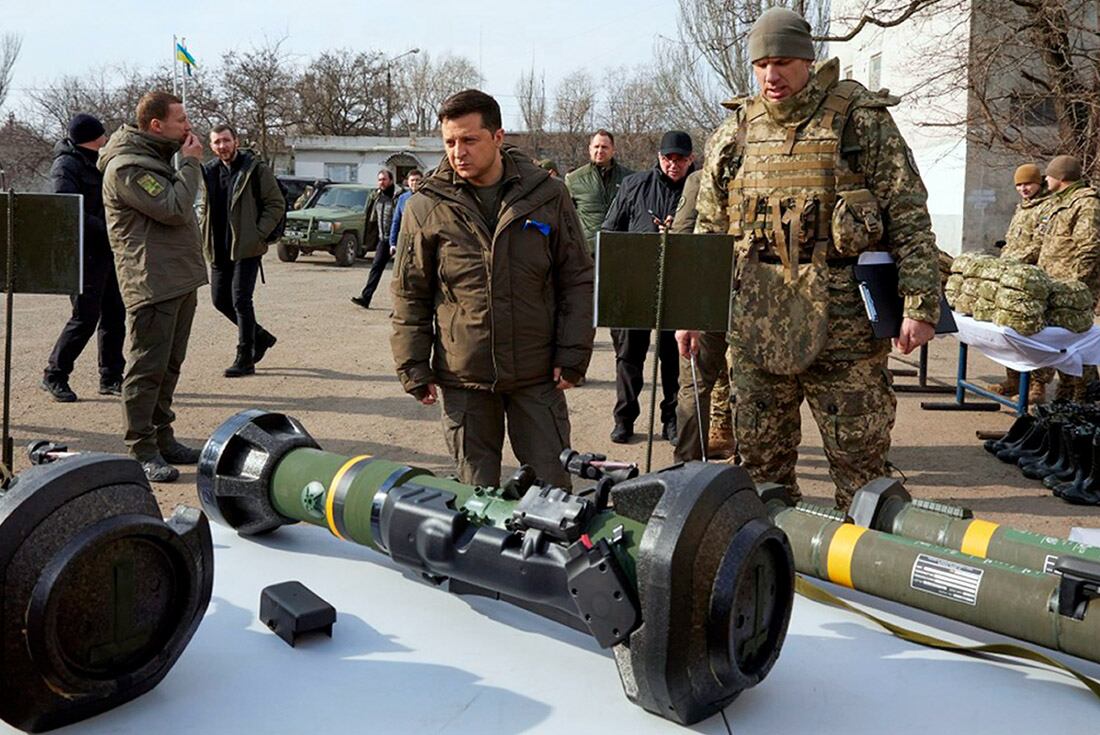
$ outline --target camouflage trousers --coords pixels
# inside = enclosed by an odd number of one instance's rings
[[[728,354],[723,354],[726,361],[724,368],[718,375],[711,392],[711,406],[710,415],[711,431],[730,434],[733,428],[731,402],[732,398],[729,374]]]
[[[1081,376],[1073,376],[1058,370],[1057,374],[1059,379],[1055,394],[1055,400],[1066,401],[1084,401],[1086,388],[1090,382],[1100,379],[1096,366],[1085,365]]]
[[[819,358],[804,372],[790,376],[769,373],[756,366],[735,344],[731,348],[731,381],[736,398],[734,406],[734,430],[743,464],[756,482],[776,482],[787,486],[796,498],[800,497],[795,471],[801,437],[800,404],[807,399],[822,437],[838,508],[847,509],[855,491],[871,480],[884,476],[896,410],[896,402],[887,368],[887,350],[854,361]]]
[[[696,358],[696,384],[693,384],[691,362],[687,359],[680,357],[680,388],[677,396],[676,413],[678,431],[674,451],[675,461],[682,462],[702,459],[701,441],[708,437],[715,414],[729,416],[729,392],[728,367],[726,359],[727,341],[725,332],[705,332],[700,335],[700,351]],[[726,385],[724,402],[715,391],[719,379]],[[696,412],[696,388],[698,392],[699,410],[702,415],[702,427]]]

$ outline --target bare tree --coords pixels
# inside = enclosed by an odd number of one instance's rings
[[[661,134],[672,125],[671,110],[656,81],[656,74],[652,67],[643,65],[632,68],[622,67],[609,69],[604,75],[602,86],[606,98],[599,118],[603,126],[614,132],[616,139],[616,156],[633,167],[643,167],[653,161]]]
[[[440,104],[451,94],[480,84],[480,76],[476,66],[464,57],[446,55],[433,59],[430,53],[424,52],[404,58],[394,68],[394,110],[398,128],[412,135],[433,133],[438,127],[437,114]]]
[[[676,38],[659,40],[655,53],[658,88],[681,126],[707,132],[718,125],[726,114],[719,103],[735,96],[751,94],[755,88],[748,51],[747,37],[752,25],[762,12],[772,6],[791,7],[806,16],[817,34],[824,34],[828,29],[829,0],[679,0]],[[823,44],[818,43],[818,55],[823,54]]]
[[[6,33],[0,36],[0,108],[2,108],[10,88],[14,65],[21,51],[22,36],[14,33]]]
[[[557,134],[552,156],[557,163],[568,169],[584,162],[584,155],[588,138],[594,129],[597,104],[595,85],[587,71],[580,69],[569,74],[560,81],[556,88],[552,118]]]
[[[262,157],[270,159],[273,154],[284,149],[284,135],[288,128],[301,120],[301,112],[298,108],[294,91],[297,74],[290,55],[284,48],[286,37],[274,41],[269,40],[244,52],[230,51],[223,56],[221,75],[222,111],[226,118],[233,121],[240,135],[255,145]]]
[[[378,134],[385,124],[385,68],[383,56],[376,52],[355,52],[348,50],[325,51],[306,65],[305,70],[295,85],[300,113],[300,132],[324,135],[355,135]]]
[[[537,78],[533,65],[530,70],[522,75],[516,82],[515,91],[524,125],[533,154],[538,154],[539,147],[546,130],[547,119],[547,108],[544,73],[539,74]]]

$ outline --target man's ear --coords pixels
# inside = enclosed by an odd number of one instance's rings
[[[505,134],[503,128],[499,128],[493,135],[494,143],[498,146],[502,145],[504,138]]]

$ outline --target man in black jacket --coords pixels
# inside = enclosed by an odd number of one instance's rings
[[[377,176],[378,186],[367,222],[367,227],[376,227],[378,232],[377,243],[371,267],[366,284],[358,297],[351,297],[351,301],[362,308],[369,309],[374,294],[378,286],[386,266],[395,251],[396,243],[390,243],[391,227],[396,201],[402,191],[394,182],[392,173],[387,169],[382,169]]]
[[[84,244],[83,263],[84,281],[82,294],[72,297],[72,314],[61,333],[48,360],[41,385],[57,402],[73,402],[78,398],[67,382],[75,362],[93,334],[98,331],[100,385],[98,393],[105,395],[120,395],[124,368],[125,310],[121,298],[106,228],[102,190],[103,175],[96,166],[99,150],[107,141],[103,124],[91,115],[80,113],[73,117],[68,128],[68,136],[54,147],[55,156],[50,172],[51,189],[54,193],[83,194]]]
[[[689,135],[681,131],[669,131],[662,138],[659,149],[658,163],[651,169],[632,174],[624,179],[603,223],[602,230],[624,232],[653,233],[670,226],[684,187],[685,178],[694,170],[693,144]],[[613,411],[614,421],[611,440],[616,443],[626,443],[632,438],[634,421],[640,415],[639,396],[644,383],[643,372],[651,337],[648,330],[611,330],[616,356],[616,403]],[[662,331],[658,338],[658,357],[660,361],[663,398],[660,404],[662,437],[674,443],[677,436],[676,408],[679,385],[679,355],[673,331]]]

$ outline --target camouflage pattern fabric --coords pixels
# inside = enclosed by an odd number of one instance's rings
[[[995,304],[998,309],[1015,312],[1023,316],[1031,318],[1042,318],[1047,307],[1045,301],[1035,298],[1026,292],[1002,286],[997,292],[995,299]]]
[[[991,320],[995,325],[1012,328],[1017,332],[1025,336],[1037,333],[1045,326],[1045,320],[1043,315],[1037,316],[1030,316],[1003,309],[995,309]]]
[[[981,266],[978,273],[978,277],[987,281],[998,282],[1004,273],[1009,263],[999,260],[995,260],[990,262],[984,262]]]
[[[727,434],[732,432],[731,385],[729,377],[728,362],[727,369],[719,372],[711,393],[711,409],[710,413],[711,433],[717,432]]]
[[[953,259],[951,263],[950,270],[951,274],[958,274],[963,275],[970,263],[976,258],[981,255],[977,253],[963,253]]]
[[[1047,302],[1052,309],[1071,309],[1085,311],[1091,311],[1093,305],[1091,292],[1086,284],[1080,281],[1062,281],[1054,280],[1052,284],[1051,292]]]
[[[983,298],[980,298],[975,301],[972,313],[973,318],[978,321],[993,322],[994,314],[997,310],[994,302]]]
[[[996,299],[998,290],[1000,286],[998,280],[986,280],[984,279],[979,282],[978,289],[978,298],[992,302]]]
[[[960,292],[956,298],[953,307],[954,311],[964,315],[971,315],[974,308],[975,298],[964,293]]]
[[[980,288],[982,281],[982,279],[975,277],[966,277],[960,290],[961,293],[974,299],[980,298]]]
[[[1043,206],[1036,231],[1043,243],[1037,264],[1053,279],[1082,281],[1089,287],[1094,305],[1100,295],[1100,197],[1094,189],[1080,181],[1052,195]]]
[[[1006,288],[1025,292],[1036,300],[1045,301],[1049,296],[1052,285],[1050,277],[1039,266],[1023,264],[1010,264],[1006,269],[1000,280],[1001,285]]]
[[[997,259],[993,256],[986,254],[978,254],[965,262],[961,272],[967,278],[982,278],[983,269],[998,263]]]
[[[1012,260],[1027,264],[1033,264],[1037,262],[1042,243],[1041,239],[1035,236],[1035,231],[1042,205],[1050,194],[1044,186],[1032,199],[1024,199],[1018,204],[1005,237],[1005,245],[1002,249],[1000,257],[1007,260]]]
[[[738,238],[739,270],[754,267],[744,255],[751,251],[782,260],[784,246],[796,242],[795,252],[804,263],[822,236],[829,242],[829,259],[853,246],[833,241],[832,196],[863,189],[872,195],[883,229],[882,240],[872,247],[890,252],[897,264],[904,317],[935,324],[938,317],[941,282],[939,261],[926,204],[927,194],[909,150],[887,109],[898,101],[886,95],[871,93],[853,81],[838,82],[839,65],[835,58],[819,67],[804,90],[778,103],[737,101],[732,103],[733,113],[709,139],[699,198],[696,232],[729,233]],[[779,481],[798,493],[794,469],[801,436],[799,407],[806,398],[823,437],[838,507],[847,508],[853,492],[871,479],[884,475],[896,405],[886,369],[890,341],[874,339],[850,265],[831,262],[824,270],[827,293],[827,339],[811,365],[786,376],[762,368],[735,330],[731,335],[731,379],[735,395],[734,416],[735,434],[744,465],[756,481]],[[756,310],[741,303],[773,341],[792,338],[766,306]],[[858,156],[835,156],[837,138],[843,138],[845,151],[858,151]],[[874,210],[860,193],[860,214],[871,216]],[[826,171],[835,174],[835,189],[824,180]],[[737,291],[733,296],[735,310],[744,293]],[[848,100],[834,100],[837,91],[849,95]]]
[[[820,359],[799,376],[778,376],[762,370],[735,348],[731,381],[737,398],[734,408],[735,434],[743,464],[756,482],[772,481],[785,485],[796,498],[800,497],[795,469],[801,437],[800,403],[807,399],[821,435],[831,478],[836,486],[835,500],[838,508],[848,508],[855,491],[871,480],[886,475],[886,458],[890,445],[890,434],[895,420],[896,404],[887,368],[887,349],[857,360]]]
[[[937,250],[938,260],[938,267],[940,272],[941,284],[946,285],[949,276],[953,273],[952,269],[954,258],[949,254],[941,250]]]
[[[1046,321],[1048,325],[1063,328],[1073,332],[1080,333],[1087,331],[1093,324],[1093,314],[1091,308],[1084,310],[1068,308],[1056,308],[1048,311],[1046,315]]]

